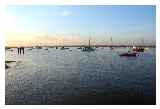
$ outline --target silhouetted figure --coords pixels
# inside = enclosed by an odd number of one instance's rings
[[[18,50],[18,54],[22,54],[23,53],[24,55],[24,47],[19,47],[17,48]]]
[[[22,48],[20,46],[19,50],[20,48],[20,53],[21,55]]]
[[[24,47],[22,47],[23,55],[24,53]]]
[[[18,46],[17,51],[18,49],[18,55],[20,52],[20,48]]]

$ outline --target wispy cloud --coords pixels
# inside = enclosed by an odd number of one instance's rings
[[[60,12],[60,16],[68,16],[72,15],[72,12],[67,10],[62,11]]]

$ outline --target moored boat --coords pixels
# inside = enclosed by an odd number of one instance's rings
[[[145,50],[145,48],[141,47],[133,47],[133,49],[131,50],[138,52],[144,52]]]
[[[110,38],[111,42],[110,50],[111,50],[115,49],[113,47],[113,41],[111,36],[111,40]]]
[[[61,47],[61,50],[69,49],[70,48]]]
[[[82,47],[78,47],[77,49],[82,49]]]
[[[95,51],[95,48],[91,47],[90,44],[90,38],[89,41],[89,45],[82,48],[83,53],[84,52],[88,52]]]
[[[129,52],[125,53],[119,54],[119,56],[123,56],[134,57],[138,56],[138,53],[136,52]]]
[[[42,49],[42,46],[38,46],[34,47],[37,49]]]
[[[90,52],[91,51],[95,51],[95,49],[91,47],[85,46],[87,47],[83,47],[82,50],[82,51],[86,51]]]

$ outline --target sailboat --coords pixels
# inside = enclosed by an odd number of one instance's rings
[[[95,51],[96,50],[92,47],[91,47],[90,43],[91,39],[89,37],[89,45],[82,48],[82,51],[85,52]]]

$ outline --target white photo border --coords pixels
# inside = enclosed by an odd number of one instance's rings
[[[0,16],[3,14],[5,7],[5,6],[10,5],[155,5],[156,7],[156,105],[5,105],[5,60],[5,38],[3,29],[3,25],[4,19],[1,19],[1,16],[0,19],[0,74],[0,109],[160,109],[160,66],[159,68],[160,62],[160,1],[158,0],[1,0],[0,7]]]

